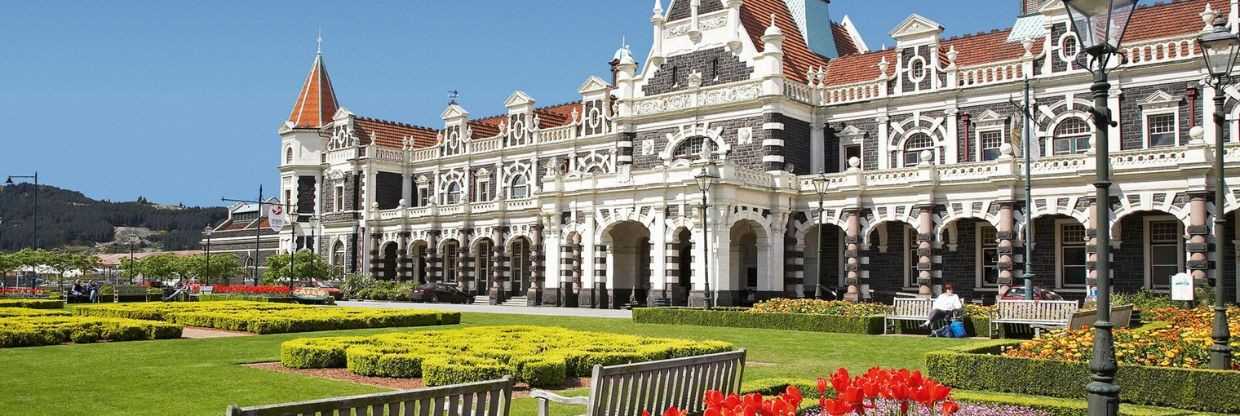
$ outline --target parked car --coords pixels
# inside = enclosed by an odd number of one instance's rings
[[[419,286],[414,289],[410,295],[410,300],[415,302],[448,303],[459,303],[464,304],[473,302],[473,297],[460,290],[455,286],[441,283],[428,283]]]
[[[343,292],[339,288],[338,284],[334,282],[318,280],[317,279],[313,281],[312,286],[321,289],[324,293],[338,301],[343,299]]]
[[[1037,300],[1063,300],[1062,296],[1052,291],[1038,287],[1033,287],[1033,295],[1032,299]],[[1025,300],[1025,286],[1011,286],[1008,291],[1001,296],[1001,300]]]

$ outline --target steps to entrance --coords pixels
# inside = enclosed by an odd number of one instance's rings
[[[527,297],[523,296],[517,297],[512,297],[505,300],[502,305],[505,306],[516,306],[523,307],[527,306]]]
[[[489,303],[489,297],[485,295],[478,295],[474,297],[474,304],[477,304],[484,305]]]

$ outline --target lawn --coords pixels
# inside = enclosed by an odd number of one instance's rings
[[[373,329],[192,340],[167,340],[0,349],[0,372],[4,393],[0,395],[0,414],[49,415],[219,415],[230,403],[245,405],[276,403],[381,391],[373,387],[241,367],[241,363],[279,360],[279,344],[288,339],[310,336],[357,335],[450,328],[454,326]],[[462,317],[463,326],[517,324],[557,326],[574,329],[665,337],[723,340],[749,349],[745,380],[777,376],[810,377],[825,375],[841,366],[860,371],[872,366],[922,368],[924,352],[969,341],[897,336],[871,336],[772,330],[635,324],[628,320],[614,319],[465,313]],[[523,416],[536,414],[533,400],[523,399],[515,401],[512,413]],[[554,413],[567,415],[578,409],[560,408]]]

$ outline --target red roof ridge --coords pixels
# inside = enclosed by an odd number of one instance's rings
[[[321,54],[317,54],[309,74],[308,74],[298,95],[288,120],[294,128],[318,128],[330,122],[339,107],[338,102]]]
[[[403,127],[429,131],[436,132],[439,130],[434,128],[416,125],[404,122],[381,119],[373,117],[358,115],[354,115],[355,119],[380,123]]]

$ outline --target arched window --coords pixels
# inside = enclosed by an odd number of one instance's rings
[[[678,145],[673,153],[673,158],[694,158],[702,152],[703,147],[708,139],[703,136],[699,136],[689,138],[683,141]]]
[[[294,152],[292,147],[288,147],[286,150],[285,157],[285,164],[292,164],[293,160]]]
[[[345,250],[343,242],[336,242],[332,250],[332,264],[338,275],[342,275],[345,261]]]
[[[509,190],[509,199],[523,199],[529,197],[529,190],[528,181],[525,175],[518,175],[513,178]]]
[[[457,204],[461,202],[461,188],[459,183],[455,182],[452,182],[448,184],[444,197],[444,205],[453,205]]]
[[[904,167],[910,167],[917,166],[920,162],[920,152],[927,150],[933,151],[934,144],[933,140],[930,136],[924,133],[914,133],[905,140],[904,147]],[[931,157],[931,163],[935,159]]]
[[[1054,130],[1053,143],[1053,155],[1062,155],[1084,153],[1089,149],[1089,140],[1092,135],[1091,129],[1088,124],[1084,119],[1077,117],[1069,117],[1058,123]]]

